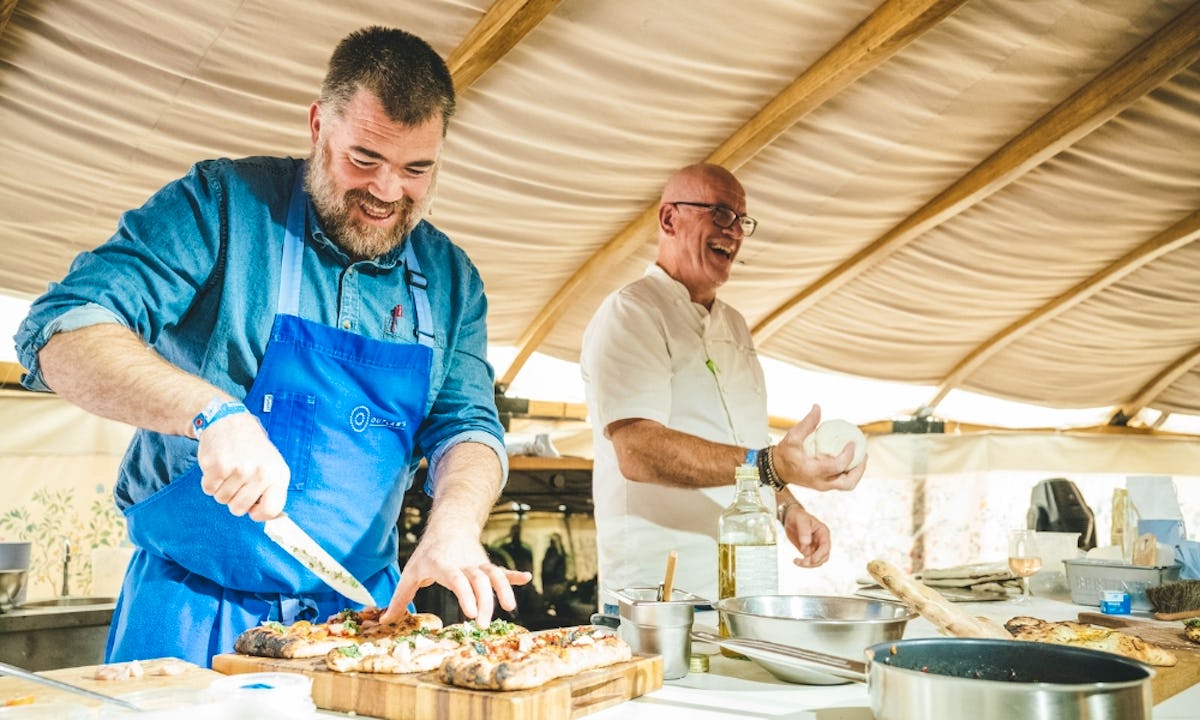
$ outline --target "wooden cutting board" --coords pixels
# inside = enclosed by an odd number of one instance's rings
[[[1178,664],[1171,667],[1155,667],[1155,676],[1152,680],[1153,697],[1155,705],[1200,682],[1200,644],[1193,643],[1184,638],[1182,622],[1170,622],[1119,615],[1109,615],[1096,612],[1079,612],[1078,622],[1112,628],[1170,650],[1178,659]]]
[[[172,689],[206,689],[214,680],[224,677],[219,673],[179,660],[158,659],[139,662],[145,673],[142,677],[116,681],[95,680],[95,673],[102,665],[71,668],[40,672],[38,674],[111,696],[117,696],[149,690]],[[0,676],[0,706],[17,698],[32,698],[36,703],[65,702],[91,706],[99,706],[105,703],[20,678]],[[184,668],[181,674],[167,676],[156,674],[157,669],[168,663]]]
[[[631,661],[553,681],[538,688],[514,691],[480,691],[454,687],[441,682],[435,672],[406,675],[388,675],[365,673],[335,673],[325,667],[323,658],[296,660],[264,658],[233,654],[214,656],[213,669],[226,674],[261,672],[292,672],[305,674],[313,678],[312,697],[319,708],[394,720],[562,720],[581,717],[653,691],[662,686],[662,656],[635,656]]]

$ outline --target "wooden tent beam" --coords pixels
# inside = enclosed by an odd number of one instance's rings
[[[450,55],[446,60],[457,93],[462,93],[515,46],[559,4],[560,0],[496,0]]]
[[[0,34],[2,36],[17,6],[18,0],[0,0]]]
[[[752,329],[755,343],[759,345],[805,310],[878,265],[907,244],[1005,186],[1084,137],[1155,88],[1200,58],[1200,5],[1198,1],[1120,59],[893,228],[775,309]]]
[[[1168,366],[1136,393],[1134,397],[1123,405],[1114,416],[1113,424],[1121,424],[1133,417],[1163,393],[1176,381],[1200,365],[1200,345]]]
[[[708,156],[707,160],[735,170],[808,113],[888,59],[961,5],[966,0],[887,0],[849,34],[798,77]],[[585,262],[554,294],[518,339],[516,355],[497,383],[500,388],[509,387],[529,358],[561,318],[572,299],[610,275],[613,268],[656,235],[658,206],[655,200]]]
[[[706,162],[719,164],[732,171],[739,168],[803,117],[884,62],[963,5],[966,0],[940,0],[920,3],[884,3],[849,34],[774,98],[707,157]]]
[[[1032,330],[1074,307],[1142,267],[1200,238],[1200,209],[1125,254],[1107,266],[1051,301],[1011,324],[979,345],[954,367],[938,386],[934,397],[925,406],[933,409],[967,377],[1006,347]]]

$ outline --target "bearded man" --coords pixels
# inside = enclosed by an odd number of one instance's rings
[[[67,276],[34,303],[16,338],[27,388],[57,393],[90,412],[137,427],[114,489],[135,548],[113,619],[105,661],[172,656],[207,666],[214,654],[231,651],[238,634],[265,621],[320,620],[356,603],[331,588],[265,537],[262,522],[286,512],[362,583],[390,621],[405,612],[418,588],[437,582],[455,593],[464,615],[486,625],[496,606],[515,608],[513,587],[531,576],[490,564],[478,536],[507,474],[506,457],[486,352],[486,301],[480,276],[464,252],[424,219],[456,97],[446,64],[422,39],[401,30],[371,26],[341,40],[308,117],[313,149],[308,161],[269,157],[203,161],[122,217],[115,236],[75,260]],[[396,524],[404,495],[422,458],[428,459],[432,511],[420,543],[400,574]]]

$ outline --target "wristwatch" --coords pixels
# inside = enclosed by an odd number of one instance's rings
[[[787,512],[793,506],[803,506],[799,502],[793,499],[787,499],[777,505],[776,516],[780,524],[784,524]]]

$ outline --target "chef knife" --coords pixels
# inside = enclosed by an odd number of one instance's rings
[[[348,570],[335,560],[309,535],[285,514],[264,522],[264,528],[268,537],[299,562],[310,570],[329,586],[343,595],[365,606],[375,606],[375,601],[363,585]]]

